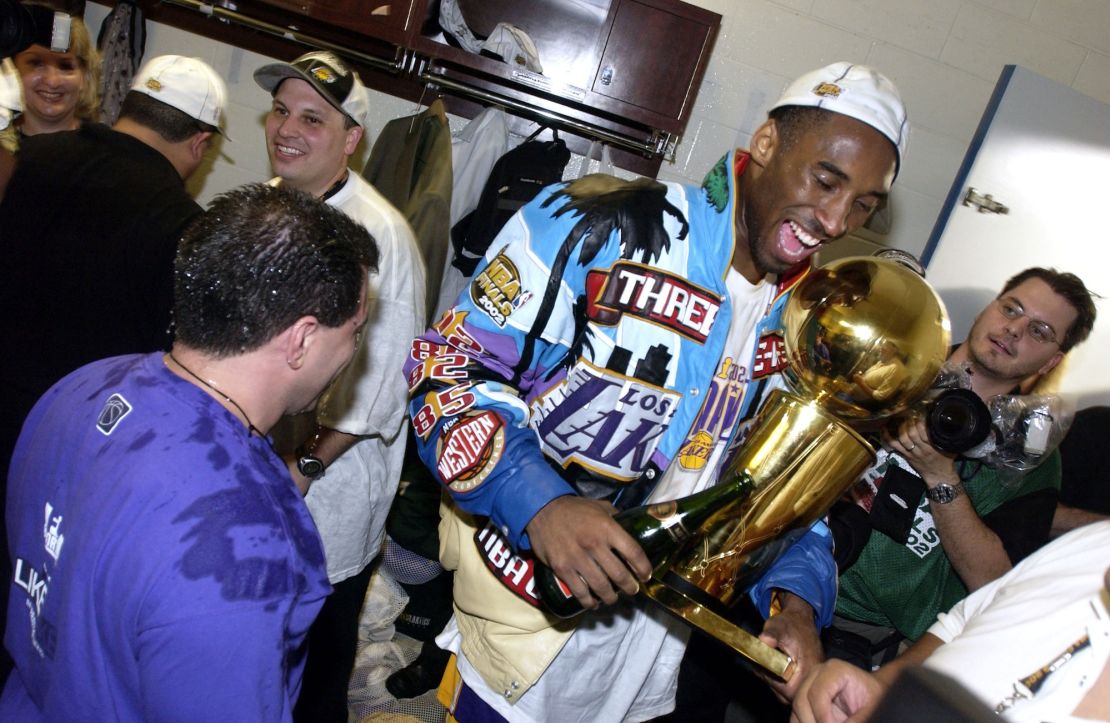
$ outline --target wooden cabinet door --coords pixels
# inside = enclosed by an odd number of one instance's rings
[[[697,88],[700,84],[720,19],[718,15],[687,4],[670,0],[617,0],[612,22],[591,88],[593,93],[636,107],[661,118],[672,119],[684,127]]]

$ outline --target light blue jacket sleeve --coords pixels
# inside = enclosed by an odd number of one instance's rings
[[[543,205],[560,186],[546,188],[504,225],[472,280],[450,309],[414,342],[404,368],[411,396],[410,409],[418,454],[464,512],[489,518],[517,551],[531,547],[525,527],[541,508],[557,497],[576,493],[544,457],[537,432],[529,425],[532,387],[566,357],[568,340],[574,336],[574,305],[590,268],[575,261],[556,274],[552,255],[561,248],[578,220],[572,213],[559,218]],[[542,301],[552,285],[555,291],[541,334],[529,340]],[[619,254],[619,243],[613,238],[597,263],[608,263]]]

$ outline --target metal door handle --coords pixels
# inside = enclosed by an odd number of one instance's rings
[[[1006,205],[994,200],[990,194],[981,194],[972,187],[968,187],[962,202],[962,206],[975,207],[981,213],[1009,214],[1009,209]]]

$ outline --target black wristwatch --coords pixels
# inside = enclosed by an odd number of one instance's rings
[[[941,504],[949,504],[959,496],[964,490],[964,486],[962,482],[958,482],[956,485],[940,484],[933,488],[926,490],[926,495],[929,500]]]
[[[312,480],[318,479],[324,474],[326,467],[325,463],[314,453],[320,435],[318,427],[316,433],[308,440],[297,448],[294,453],[297,459],[297,470],[306,478]]]
[[[299,472],[305,477],[311,480],[315,480],[324,474],[325,469],[325,465],[322,460],[318,457],[306,453],[297,455],[297,467]]]

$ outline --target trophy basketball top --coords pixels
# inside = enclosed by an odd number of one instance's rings
[[[943,302],[926,280],[902,263],[876,257],[849,257],[832,261],[812,271],[793,292],[784,311],[784,341],[788,358],[787,378],[796,394],[812,399],[834,415],[850,423],[884,419],[904,410],[928,390],[948,355],[950,340],[950,323]]]

